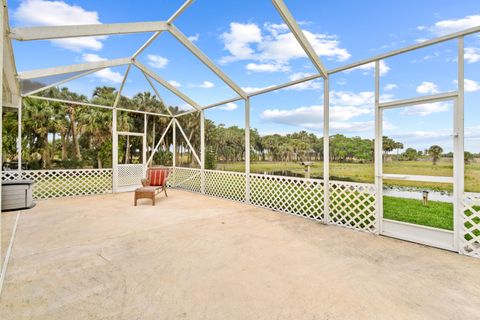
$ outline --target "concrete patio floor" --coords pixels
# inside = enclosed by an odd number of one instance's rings
[[[133,207],[132,193],[43,201],[39,202],[34,209],[22,212],[0,303],[0,318],[5,319],[472,319],[480,317],[480,261],[453,253],[387,238],[321,224],[305,219],[228,201],[171,189],[169,198],[161,196],[153,208],[148,200],[139,200],[139,206]]]

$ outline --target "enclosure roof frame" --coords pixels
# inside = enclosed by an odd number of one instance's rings
[[[480,26],[470,28],[435,38],[419,43],[328,70],[323,64],[283,0],[272,0],[273,5],[306,54],[317,70],[317,73],[295,80],[281,84],[267,87],[253,92],[246,92],[215,64],[176,27],[173,23],[195,0],[186,0],[168,20],[151,22],[61,26],[19,28],[9,29],[7,20],[8,43],[6,47],[11,47],[11,40],[29,41],[34,40],[106,35],[111,34],[123,34],[156,31],[131,57],[69,65],[65,66],[19,72],[15,80],[17,89],[19,86],[19,80],[23,80],[69,73],[85,71],[79,77],[87,75],[94,69],[99,70],[106,68],[128,64],[137,67],[146,77],[154,80],[196,109],[171,116],[176,117],[222,105],[231,102],[248,99],[255,96],[321,78],[325,79],[330,75],[351,69],[401,54],[464,36],[480,32]],[[155,41],[161,33],[168,31],[174,38],[187,48],[190,52],[233,90],[238,96],[212,104],[202,106],[163,79],[159,75],[136,60],[139,54]],[[35,90],[35,94],[42,90]],[[15,74],[10,79],[15,78]]]

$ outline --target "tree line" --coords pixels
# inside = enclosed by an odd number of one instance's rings
[[[22,120],[22,161],[25,169],[82,168],[103,168],[112,166],[112,110],[55,101],[47,101],[28,97],[23,99]],[[251,129],[251,159],[255,161],[323,161],[323,138],[304,131],[283,135],[278,134],[260,135],[257,129]],[[207,167],[214,168],[217,162],[228,162],[243,161],[245,157],[245,133],[243,128],[236,126],[227,127],[207,119],[205,123],[206,153]],[[337,134],[329,137],[330,153],[330,161],[343,162],[372,162],[374,158],[374,140]],[[191,113],[177,118],[184,132],[177,128],[176,137],[177,164],[189,166],[195,164],[194,149],[199,155],[200,147],[200,119],[198,113]],[[46,97],[107,106],[113,106],[117,92],[115,88],[102,86],[95,89],[90,97],[77,94],[66,88],[51,88],[37,94]],[[420,151],[410,148],[401,153],[404,147],[402,143],[388,137],[383,137],[383,152],[385,159],[412,160],[430,157],[435,164],[443,154],[441,146],[433,146],[426,150]],[[150,92],[140,92],[132,97],[120,96],[118,107],[150,112],[179,114],[183,111],[175,106],[165,106],[163,102]],[[3,134],[4,166],[10,164],[13,168],[17,157],[17,113],[8,111],[4,112]],[[119,163],[142,163],[142,137],[119,135]],[[170,119],[166,117],[147,115],[147,158],[151,155]],[[124,132],[143,132],[145,116],[139,113],[117,111],[117,130]],[[153,155],[153,164],[172,165],[173,134],[171,129],[165,136],[164,141],[157,153]],[[191,146],[184,140],[183,133],[187,136]],[[469,160],[475,155],[470,154]]]

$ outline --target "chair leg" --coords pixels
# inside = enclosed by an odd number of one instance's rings
[[[168,197],[166,189],[166,187],[164,187],[163,190],[164,192],[166,197]]]
[[[137,198],[135,194],[134,201],[134,206],[137,206]]]
[[[155,206],[155,192],[152,197],[152,206]]]

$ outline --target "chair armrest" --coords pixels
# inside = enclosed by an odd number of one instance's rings
[[[143,187],[149,186],[150,184],[148,180],[149,179],[141,179],[141,183]]]

